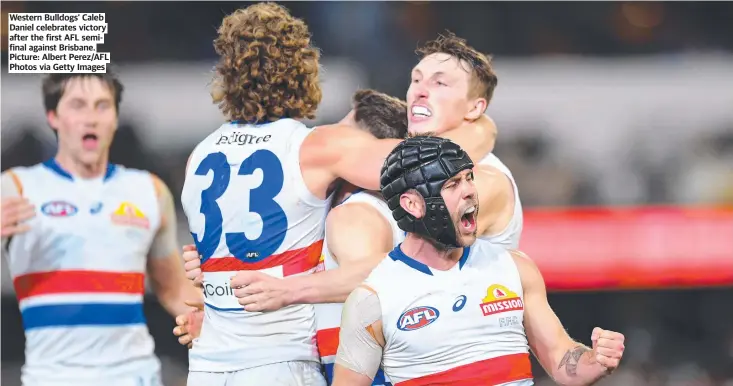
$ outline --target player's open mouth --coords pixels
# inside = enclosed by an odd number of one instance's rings
[[[98,144],[98,138],[96,134],[87,134],[83,136],[83,147],[88,150],[91,150],[96,148]]]
[[[410,110],[410,120],[414,122],[420,122],[429,119],[432,115],[432,111],[427,106],[421,105],[413,105]]]
[[[475,216],[476,212],[476,206],[471,206],[465,210],[461,218],[461,224],[466,232],[471,233],[476,230],[476,220]]]

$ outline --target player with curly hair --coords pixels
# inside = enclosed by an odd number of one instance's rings
[[[401,140],[378,138],[345,122],[309,129],[300,120],[314,117],[322,95],[319,80],[319,50],[312,45],[306,23],[292,16],[284,7],[271,3],[261,3],[238,10],[224,18],[213,45],[220,58],[215,70],[212,97],[228,120],[196,146],[189,159],[182,195],[182,202],[200,259],[206,304],[203,327],[190,352],[189,385],[258,385],[270,383],[285,385],[324,385],[315,338],[314,307],[308,304],[287,306],[277,311],[265,313],[245,311],[234,294],[232,278],[239,271],[259,271],[278,278],[311,274],[317,266],[323,245],[325,219],[335,187],[343,180],[360,187],[373,190],[379,188],[379,172],[386,157]],[[493,148],[494,134],[491,125],[471,124],[447,134],[477,158]]]

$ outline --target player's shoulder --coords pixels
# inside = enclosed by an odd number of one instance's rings
[[[469,256],[470,258],[470,264],[474,266],[479,265],[486,265],[501,259],[509,259],[509,253],[504,247],[500,246],[483,239],[479,238],[470,246]]]
[[[108,166],[107,178],[154,178],[154,174],[147,170],[135,168],[127,167],[123,165],[119,164],[112,164]]]
[[[365,200],[347,200],[328,211],[326,222],[326,227],[329,232],[337,230],[346,235],[352,234],[357,237],[376,237],[378,232],[386,234],[391,231],[390,224],[384,216],[375,205]]]
[[[525,288],[528,286],[533,286],[538,283],[545,284],[541,273],[536,263],[525,253],[516,249],[508,249],[507,252],[512,259],[518,270],[522,283]]]
[[[383,253],[373,256],[372,258],[379,262],[370,273],[364,283],[374,289],[378,289],[384,286],[385,284],[394,283],[393,277],[404,275],[404,271],[400,264],[394,256],[395,250],[400,247],[397,247],[388,253]]]
[[[159,176],[152,172],[144,169],[132,168],[119,164],[109,165],[113,170],[108,171],[108,178],[112,179],[116,179],[128,185],[135,186],[140,183],[144,183],[148,182],[152,184],[155,189],[156,193],[161,193],[168,191],[168,187]]]
[[[473,170],[474,176],[474,183],[479,193],[481,202],[487,202],[492,197],[508,194],[513,192],[513,186],[507,174],[494,166],[488,165],[476,165]]]
[[[48,171],[48,166],[46,165],[48,162],[38,163],[33,165],[25,166],[16,166],[9,168],[2,172],[3,178],[8,178],[12,176],[19,176],[30,175],[40,173],[44,173]]]

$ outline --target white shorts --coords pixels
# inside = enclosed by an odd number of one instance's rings
[[[189,371],[187,386],[312,386],[327,386],[320,363],[308,361],[293,361],[276,363],[232,372],[207,372]]]
[[[126,376],[102,377],[95,379],[83,379],[63,378],[59,377],[54,379],[33,377],[26,374],[22,375],[22,386],[98,386],[102,385],[107,386],[163,386],[159,372],[155,371],[150,373],[131,376]]]

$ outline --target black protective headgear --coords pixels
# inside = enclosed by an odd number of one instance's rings
[[[441,194],[444,183],[464,170],[473,168],[473,163],[467,153],[456,144],[447,139],[436,137],[423,137],[419,136],[404,140],[388,156],[381,171],[381,192],[400,228],[405,231],[419,234],[434,240],[445,247],[460,248],[452,219]],[[426,207],[425,215],[419,219],[405,211],[400,204],[401,195],[411,189],[417,190],[425,201]]]

